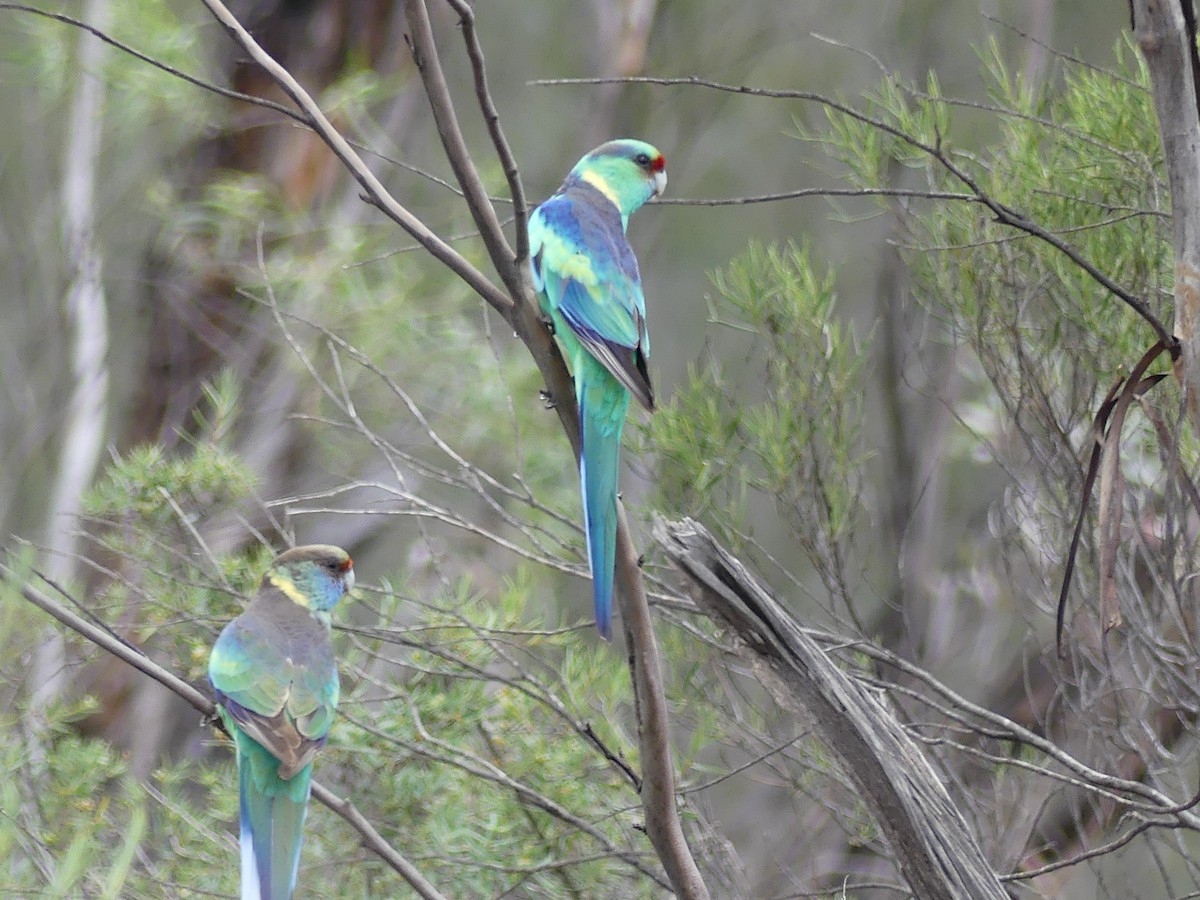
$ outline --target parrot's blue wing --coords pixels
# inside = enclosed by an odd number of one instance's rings
[[[589,229],[580,225],[580,212],[568,197],[556,197],[536,209],[530,226],[533,281],[540,294],[545,313],[559,315],[582,345],[649,410],[655,407],[647,367],[649,348],[645,319],[645,304],[636,260],[622,232],[599,224]]]

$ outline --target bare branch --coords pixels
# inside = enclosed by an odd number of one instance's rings
[[[365,846],[374,852],[406,880],[419,896],[428,900],[445,900],[444,896],[426,879],[419,870],[381,836],[371,823],[361,814],[348,798],[340,797],[320,783],[312,781],[312,794],[317,800],[337,814],[359,832]]]
[[[780,201],[810,197],[869,197],[874,196],[921,199],[962,201],[978,203],[982,202],[976,194],[906,189],[872,188],[809,188],[768,194],[726,198],[664,198],[653,201],[653,206],[704,206],[708,207],[737,206]]]
[[[514,254],[505,237],[497,215],[468,150],[454,111],[453,102],[441,68],[425,0],[405,0],[404,7],[410,30],[413,60],[422,78],[446,156],[454,171],[482,239],[500,276],[515,298],[523,296],[523,290],[517,274]],[[481,57],[473,57],[477,90],[482,100],[487,100],[484,112],[494,139],[498,134],[498,123],[493,122],[496,113],[486,92]],[[470,47],[473,29],[467,39]]]
[[[514,209],[515,232],[517,245],[515,262],[519,266],[523,264],[528,256],[527,201],[514,156],[502,130],[498,114],[488,86],[482,47],[477,34],[473,10],[465,0],[447,0],[458,15],[472,66],[477,99],[508,183]]]
[[[631,539],[623,506],[618,501],[618,522],[616,557],[616,573],[624,601],[622,622],[626,632],[638,711],[639,739],[644,774],[642,800],[646,815],[647,833],[659,854],[678,896],[682,898],[707,898],[709,894],[687,844],[678,815],[674,768],[671,756],[670,721],[662,678],[662,668],[638,556]]]

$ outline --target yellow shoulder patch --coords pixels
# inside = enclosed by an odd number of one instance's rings
[[[586,254],[580,253],[571,253],[563,258],[555,260],[554,268],[558,275],[565,280],[573,280],[590,287],[596,284],[597,280],[590,258]]]

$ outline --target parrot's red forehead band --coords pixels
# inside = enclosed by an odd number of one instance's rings
[[[349,571],[353,566],[353,560],[348,557],[341,563],[340,568],[342,572]]]
[[[666,165],[665,156],[660,153],[651,162],[651,170],[657,173],[664,170]]]

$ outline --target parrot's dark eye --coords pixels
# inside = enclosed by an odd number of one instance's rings
[[[633,159],[639,166],[646,167],[650,166],[650,158],[648,154],[644,153],[640,153]]]

